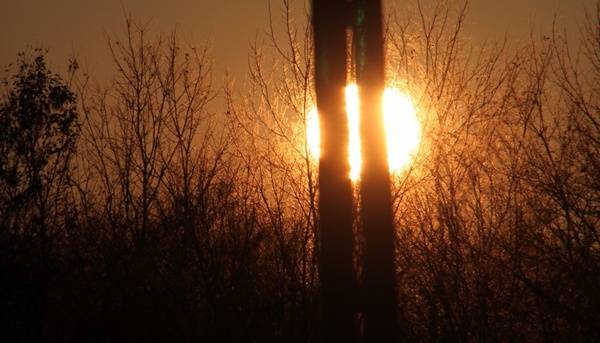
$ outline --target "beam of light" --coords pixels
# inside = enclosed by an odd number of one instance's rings
[[[413,105],[410,99],[393,88],[386,88],[383,97],[383,111],[388,153],[388,165],[391,173],[401,172],[410,162],[419,145],[421,137],[421,127]],[[349,147],[350,178],[354,181],[359,180],[362,163],[359,130],[359,103],[358,88],[355,84],[351,84],[346,87],[346,110],[348,118],[348,126],[350,134]],[[311,155],[318,159],[320,152],[320,143],[319,122],[316,108],[309,112],[306,130],[307,143]]]

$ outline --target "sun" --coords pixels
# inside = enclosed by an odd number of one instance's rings
[[[390,172],[398,172],[407,166],[414,156],[419,146],[421,139],[421,126],[417,117],[417,113],[410,98],[391,88],[387,88],[384,92],[383,107],[388,153],[388,161]]]
[[[421,127],[414,107],[409,97],[392,88],[386,88],[383,97],[383,111],[388,153],[388,165],[391,173],[400,172],[408,165],[418,148],[421,138]],[[349,149],[350,179],[357,181],[360,177],[360,172],[362,163],[360,147],[359,124],[359,106],[358,87],[354,84],[346,86],[346,109],[350,134]],[[306,131],[308,146],[311,154],[317,159],[320,154],[320,139],[318,115],[315,107],[309,114]]]

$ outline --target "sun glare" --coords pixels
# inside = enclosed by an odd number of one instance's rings
[[[399,172],[409,163],[419,144],[421,132],[421,128],[413,105],[409,98],[398,91],[388,87],[384,92],[383,103],[384,121],[387,139],[388,161],[390,172]],[[359,106],[358,87],[354,84],[346,86],[346,109],[350,134],[349,149],[350,176],[353,181],[359,179],[362,162],[360,148],[359,123]],[[315,108],[309,114],[307,126],[307,136],[308,146],[311,154],[317,158],[320,154],[320,139],[318,115]]]

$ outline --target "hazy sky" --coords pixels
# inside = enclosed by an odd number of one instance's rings
[[[239,80],[243,80],[247,65],[248,48],[251,41],[267,27],[269,0],[52,0],[0,0],[0,67],[13,62],[17,53],[28,45],[49,47],[52,68],[65,68],[69,57],[73,51],[87,61],[88,66],[94,67],[97,73],[109,70],[108,51],[102,32],[119,33],[123,22],[124,9],[132,14],[134,19],[151,20],[152,27],[158,31],[169,32],[177,23],[181,38],[202,42],[210,37],[216,62],[216,73],[228,67]],[[470,32],[483,35],[498,33],[508,30],[517,37],[527,31],[532,20],[542,27],[551,24],[554,12],[558,13],[570,26],[574,26],[574,17],[582,16],[584,6],[595,11],[596,0],[471,0]],[[276,11],[282,0],[271,0],[272,8]],[[430,3],[436,0],[421,0],[422,3]],[[399,7],[405,0],[396,0]],[[393,0],[384,0],[388,6]],[[295,0],[298,4],[304,0]]]

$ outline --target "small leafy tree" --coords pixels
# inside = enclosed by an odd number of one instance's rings
[[[10,67],[2,79],[3,88],[0,92],[0,177],[0,273],[11,279],[2,281],[6,288],[0,303],[2,307],[13,305],[23,311],[28,311],[27,305],[33,313],[43,315],[44,290],[50,276],[50,260],[53,239],[61,232],[66,222],[67,199],[64,192],[69,182],[69,160],[72,155],[78,134],[76,97],[67,82],[47,68],[45,57],[48,50],[37,48],[30,52],[19,53],[15,72]],[[32,316],[32,322],[42,328],[42,321]],[[70,74],[77,68],[74,63],[69,68]],[[1,313],[10,313],[5,307]],[[12,320],[19,317],[13,313]],[[20,298],[17,293],[27,298]]]
[[[26,53],[19,53],[16,73],[3,79],[4,90],[0,96],[0,129],[3,133],[0,138],[0,235],[3,243],[15,239],[34,239],[47,254],[48,240],[53,233],[49,231],[54,225],[62,203],[61,192],[67,183],[69,162],[78,134],[76,97],[64,80],[47,69],[45,58],[47,50],[35,49],[33,58]],[[68,71],[75,70],[73,65]]]

